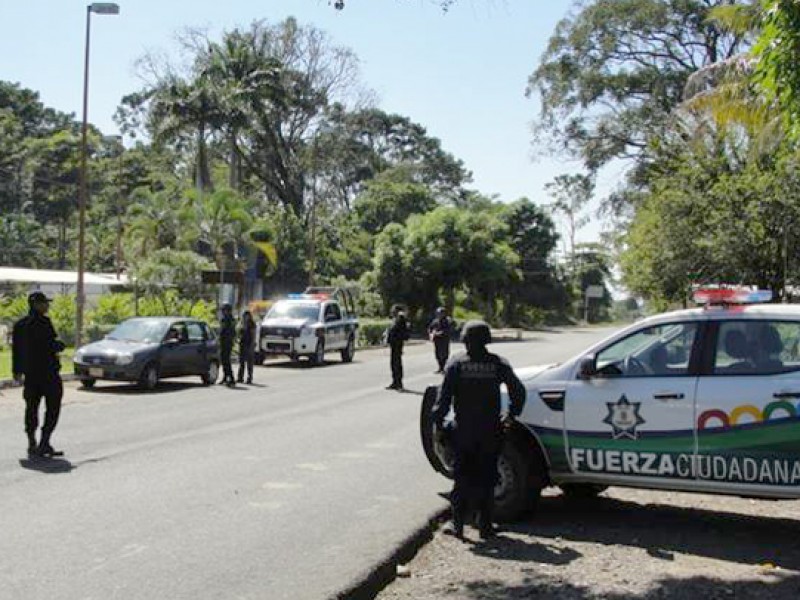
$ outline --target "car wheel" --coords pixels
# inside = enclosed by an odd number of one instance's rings
[[[207,386],[215,384],[217,382],[219,374],[219,364],[215,361],[211,361],[208,365],[207,372],[201,376],[203,384]]]
[[[503,445],[498,461],[498,477],[495,489],[495,518],[503,523],[517,520],[537,507],[541,494],[542,488],[536,484],[537,469],[544,469],[544,465],[540,464],[541,458],[538,453],[534,453],[522,444],[508,439]]]
[[[96,379],[92,378],[84,378],[86,379],[81,379],[80,382],[81,387],[85,388],[86,389],[90,389],[94,387],[96,383]]]
[[[349,363],[352,362],[355,354],[355,339],[351,336],[348,340],[347,346],[341,352],[342,361],[345,363]]]
[[[325,364],[325,357],[324,342],[323,340],[319,340],[316,347],[315,352],[311,357],[311,361],[314,366],[319,366]]]
[[[439,473],[451,479],[453,478],[454,453],[452,446],[447,438],[440,435],[437,427],[433,419],[433,411],[438,395],[438,386],[429,386],[424,393],[420,413],[420,433],[423,449],[430,464]]]
[[[147,391],[153,390],[157,387],[159,378],[158,368],[155,363],[149,363],[144,368],[139,379],[139,386]]]
[[[563,484],[559,486],[566,499],[573,501],[588,501],[597,498],[599,494],[606,490],[607,486],[592,484]]]

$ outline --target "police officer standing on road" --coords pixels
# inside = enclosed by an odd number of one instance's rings
[[[236,336],[236,324],[232,312],[232,308],[230,304],[224,304],[221,309],[222,313],[220,324],[220,333],[219,337],[220,343],[220,354],[223,370],[223,379],[220,383],[231,387],[235,387],[235,381],[231,364],[233,347]]]
[[[386,332],[386,340],[390,348],[390,361],[392,377],[392,383],[385,389],[400,391],[404,390],[403,383],[403,369],[402,358],[404,343],[410,338],[410,330],[407,318],[399,305],[395,305],[392,309],[391,315],[393,318],[393,322]]]
[[[254,356],[254,346],[256,334],[256,325],[254,320],[250,311],[245,311],[242,316],[242,323],[239,335],[239,365],[237,382],[242,383],[244,380],[245,369],[247,369],[247,384],[253,384]]]
[[[15,381],[24,383],[23,396],[26,402],[25,429],[28,439],[28,455],[49,457],[62,456],[64,452],[54,450],[50,443],[51,436],[58,422],[63,394],[63,386],[60,374],[60,363],[58,355],[66,347],[58,338],[51,321],[47,316],[50,301],[42,292],[33,292],[28,298],[30,313],[14,325],[12,336],[12,370]],[[37,446],[36,433],[39,421],[39,407],[44,397],[46,407],[44,424],[41,430],[41,438]]]
[[[435,373],[443,373],[446,364],[450,354],[450,345],[453,323],[444,307],[439,307],[436,311],[436,315],[429,325],[428,330],[429,336],[434,345],[435,351],[435,355],[438,365],[438,369]]]
[[[526,390],[506,360],[488,352],[487,345],[492,342],[489,326],[481,321],[470,321],[463,327],[462,338],[466,347],[466,353],[453,357],[446,366],[444,380],[434,412],[434,419],[441,431],[452,403],[455,413],[455,427],[453,433],[453,443],[455,455],[454,472],[454,486],[451,498],[453,516],[451,525],[447,532],[462,538],[464,524],[471,510],[477,509],[480,536],[485,539],[493,535],[494,529],[492,523],[495,487],[497,480],[497,463],[502,443],[503,433],[521,412],[526,398]],[[502,384],[507,384],[510,400],[509,413],[501,419],[501,401],[500,388]]]

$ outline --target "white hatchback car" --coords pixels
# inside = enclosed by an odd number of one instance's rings
[[[660,314],[635,323],[562,364],[518,370],[529,395],[518,425],[507,436],[498,465],[499,478],[496,490],[497,517],[508,521],[535,507],[542,489],[552,484],[561,487],[566,494],[585,497],[596,495],[610,485],[789,499],[800,498],[800,305],[747,303],[765,300],[764,294],[737,290],[714,290],[698,294],[709,303],[705,307]],[[439,389],[427,389],[422,405],[421,430],[423,446],[434,469],[451,476],[452,455],[445,437],[438,434],[430,416]]]

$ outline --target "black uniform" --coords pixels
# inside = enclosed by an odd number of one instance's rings
[[[26,402],[25,429],[29,442],[29,449],[33,450],[37,447],[35,434],[39,423],[39,407],[43,397],[46,405],[45,420],[41,431],[40,452],[50,448],[50,438],[58,422],[63,395],[63,391],[58,354],[64,350],[65,346],[58,338],[51,321],[48,317],[31,310],[30,314],[14,324],[12,336],[12,371],[16,379],[24,375],[24,385],[23,396]]]
[[[236,336],[236,322],[232,315],[223,315],[220,324],[220,333],[219,337],[220,349],[220,354],[223,370],[223,378],[222,383],[232,384],[235,383],[232,366],[232,351]]]
[[[447,316],[441,316],[435,318],[429,325],[428,330],[434,344],[435,351],[435,355],[440,371],[443,371],[445,367],[450,354],[450,344],[453,326],[452,320]]]
[[[248,374],[247,383],[251,384],[253,379],[254,363],[254,356],[255,352],[254,347],[256,332],[256,323],[252,320],[243,319],[242,326],[239,335],[239,359],[238,382],[244,382],[245,368]]]
[[[441,426],[453,403],[455,414],[455,428],[453,432],[453,442],[455,455],[453,492],[451,498],[453,510],[453,523],[458,528],[462,527],[471,509],[479,510],[479,525],[482,531],[491,527],[494,498],[494,488],[497,482],[497,463],[502,441],[501,406],[500,385],[506,383],[510,398],[510,416],[515,417],[521,413],[527,392],[506,360],[483,349],[484,351],[458,355],[448,362],[434,415],[435,421]]]
[[[404,314],[400,313],[395,318],[387,333],[387,343],[389,344],[391,357],[390,360],[391,365],[392,381],[391,387],[395,389],[403,389],[403,370],[402,357],[404,344],[410,337],[410,332],[407,319]]]

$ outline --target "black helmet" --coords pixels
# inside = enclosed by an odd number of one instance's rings
[[[472,321],[468,321],[464,326],[462,332],[462,338],[465,343],[473,343],[479,346],[485,346],[491,343],[491,331],[488,325],[482,321],[474,320]]]

